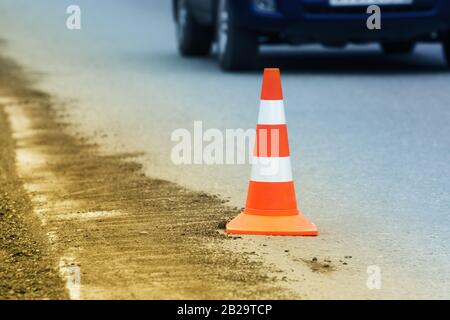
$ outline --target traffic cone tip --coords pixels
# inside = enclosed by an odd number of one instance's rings
[[[283,97],[281,81],[280,70],[277,68],[264,68],[263,82],[262,87],[261,100],[283,100]]]

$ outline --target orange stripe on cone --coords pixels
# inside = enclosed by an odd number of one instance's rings
[[[265,168],[262,164],[253,165],[252,176],[255,181],[251,180],[249,184],[246,206],[243,212],[227,224],[226,229],[227,233],[234,234],[274,235],[295,236],[317,236],[318,232],[316,226],[305,218],[298,210],[294,184],[291,174],[287,128],[285,124],[257,125],[257,134],[255,146],[255,157],[268,157],[270,166],[275,164],[274,168]],[[279,100],[283,99],[279,69],[265,69],[261,96],[261,100]],[[265,113],[264,118],[270,123],[276,123],[276,119],[284,119],[284,111],[280,114]]]
[[[244,212],[248,214],[261,215],[273,215],[274,213],[277,215],[296,215],[298,212],[295,191],[293,182],[285,182],[271,183],[250,181],[249,185],[248,194],[246,205]],[[270,197],[266,196],[270,194]]]
[[[254,155],[260,157],[286,157],[290,155],[288,139],[287,125],[259,125],[258,123],[256,130],[256,137],[255,150]]]

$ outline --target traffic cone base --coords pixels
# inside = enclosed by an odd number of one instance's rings
[[[267,235],[278,236],[317,236],[318,232],[317,227],[299,214],[295,215],[280,216],[254,215],[243,212],[227,224],[226,231],[229,234]]]

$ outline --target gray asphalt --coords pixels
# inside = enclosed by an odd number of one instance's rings
[[[376,45],[351,47],[346,50],[326,50],[316,46],[263,48],[259,66],[277,66],[282,70],[294,174],[303,212],[316,223],[326,239],[326,244],[344,254],[349,247],[365,257],[367,265],[376,264],[392,269],[419,288],[426,287],[425,297],[448,297],[450,250],[450,90],[450,74],[445,67],[440,45],[424,44],[411,56],[384,56]],[[77,99],[76,106],[69,111],[84,133],[103,132],[109,136],[98,137],[109,149],[147,152],[142,160],[148,174],[176,181],[193,188],[209,191],[230,198],[232,204],[243,207],[250,170],[248,166],[175,166],[170,162],[171,134],[177,128],[192,129],[194,120],[202,120],[205,128],[253,128],[256,122],[258,110],[261,70],[241,73],[224,73],[219,70],[214,57],[183,59],[177,55],[169,1],[78,1],[82,7],[83,29],[77,32],[65,30],[65,9],[72,1],[9,1],[1,0],[0,35],[8,40],[6,51],[32,70],[43,73],[41,87],[64,99]]]

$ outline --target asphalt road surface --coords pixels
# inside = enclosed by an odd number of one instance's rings
[[[281,67],[285,96],[294,174],[302,212],[318,225],[321,235],[316,240],[296,238],[266,240],[273,250],[302,250],[323,255],[355,255],[356,272],[362,296],[373,294],[366,289],[366,266],[378,265],[384,274],[382,297],[448,297],[450,250],[450,108],[450,74],[445,66],[440,46],[423,43],[412,56],[384,56],[377,46],[350,47],[346,50],[326,50],[316,46],[263,48],[260,65]],[[202,120],[204,128],[254,128],[257,119],[261,71],[228,74],[220,71],[213,56],[201,59],[182,59],[177,54],[169,1],[78,1],[82,10],[82,31],[68,31],[65,26],[65,9],[73,1],[39,0],[2,1],[0,5],[0,36],[7,40],[5,52],[35,73],[41,88],[69,103],[72,120],[83,134],[93,136],[108,150],[144,151],[142,161],[149,176],[165,178],[193,188],[219,194],[238,206],[244,205],[250,169],[247,165],[175,166],[169,158],[174,143],[169,138],[176,128],[193,129],[194,120]],[[268,262],[284,265],[276,257],[267,257]]]

